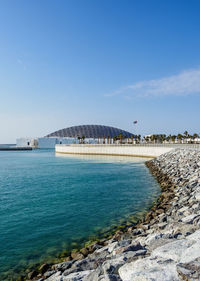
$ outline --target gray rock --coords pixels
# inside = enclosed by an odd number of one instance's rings
[[[126,252],[120,255],[122,256],[124,261],[127,262],[129,262],[136,259],[137,258],[143,256],[147,253],[147,252],[146,248],[145,250],[132,251]]]
[[[195,214],[191,214],[193,215],[190,215],[186,217],[185,216],[182,220],[182,222],[188,224],[192,224],[195,218],[196,219],[198,217],[200,217],[200,215]]]
[[[125,261],[123,256],[121,256],[110,260],[106,260],[102,265],[102,270],[103,268],[104,275],[113,274],[118,274],[118,270],[121,266],[125,264]]]
[[[89,276],[92,271],[90,270],[86,270],[88,271],[84,271],[72,273],[67,276],[63,276],[63,277],[62,281],[78,281],[87,280],[87,276]]]
[[[157,225],[159,229],[164,229],[167,225],[167,223],[165,222],[161,222],[163,223],[160,223]]]
[[[178,275],[176,269],[175,263],[173,261],[169,260],[165,260],[153,259],[148,257],[134,262],[128,263],[119,268],[119,274],[122,280],[125,281],[179,281]]]
[[[49,277],[50,278],[48,278],[44,280],[51,281],[63,281],[63,279],[61,275],[61,272],[57,271],[59,272],[57,272]]]
[[[199,193],[195,195],[195,199],[198,201],[200,201],[200,193]]]
[[[122,280],[119,275],[115,274],[107,274],[109,275],[104,275],[100,276],[98,281],[122,281]]]
[[[63,262],[59,264],[54,265],[52,268],[57,270],[66,271],[64,270],[69,269],[72,265],[74,261],[66,261],[68,262]]]
[[[124,252],[133,251],[137,251],[145,248],[138,242],[133,242],[135,243],[129,244],[129,245],[124,247],[120,247],[116,248],[113,252],[113,255],[119,254]]]
[[[182,280],[189,281],[197,280],[199,281],[200,279],[200,258],[197,258],[197,259],[188,263],[181,263],[176,266],[177,267],[177,271],[180,279]]]
[[[97,269],[91,272],[87,276],[83,278],[83,281],[98,281],[100,280],[100,276],[103,276],[103,269],[99,266]]]
[[[79,269],[77,270],[82,271],[91,270],[95,268],[95,262],[96,262],[93,258],[93,260],[87,258],[79,261],[76,261],[72,266],[71,268],[73,269],[74,268]]]
[[[54,274],[55,272],[56,274],[56,270],[51,270],[53,271],[48,271],[45,273],[44,274],[45,277],[47,278]]]
[[[112,244],[108,245],[108,251],[109,253],[113,252],[113,250],[119,246],[119,243],[117,242],[113,242]]]
[[[199,250],[198,256],[200,252],[200,250],[196,242],[192,240],[181,239],[183,240],[181,240],[175,241],[162,246],[157,248],[154,250],[153,251],[151,255],[154,258],[158,258],[166,259],[166,260],[170,259],[176,262],[179,262],[187,260],[188,261],[192,260],[197,257],[195,256],[197,255],[196,250],[194,252],[194,248],[197,247],[197,250]],[[186,255],[187,252],[187,257]]]

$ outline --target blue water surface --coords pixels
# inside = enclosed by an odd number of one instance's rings
[[[77,247],[95,235],[99,234],[116,225],[121,223],[132,214],[134,215],[148,207],[160,192],[160,187],[144,164],[145,159],[127,157],[103,156],[71,156],[56,155],[54,150],[35,150],[31,151],[0,151],[0,280],[11,280],[11,275],[14,281],[16,273],[32,264],[49,260],[65,249]]]

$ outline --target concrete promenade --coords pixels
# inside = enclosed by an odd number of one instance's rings
[[[80,144],[66,145],[62,144],[60,145],[56,145],[55,148],[56,153],[70,154],[95,155],[109,155],[124,156],[145,157],[154,158],[159,156],[174,149],[174,147],[172,146],[154,145],[127,145],[99,144]]]

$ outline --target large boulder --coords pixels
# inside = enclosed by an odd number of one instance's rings
[[[88,271],[84,271],[76,272],[72,273],[67,276],[63,276],[62,279],[63,277],[62,281],[82,281],[85,277],[86,279],[84,280],[87,280],[87,276],[94,270],[86,270]]]
[[[138,260],[134,262],[128,263],[122,266],[119,270],[119,274],[122,280],[125,281],[179,281],[178,275],[176,269],[175,263],[173,261],[169,260],[163,260],[149,257],[141,260]]]
[[[200,258],[195,259],[195,260],[188,263],[181,263],[177,265],[177,271],[180,278],[180,280],[191,281],[196,281],[200,280]]]

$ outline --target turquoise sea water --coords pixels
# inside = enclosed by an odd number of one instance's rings
[[[160,187],[144,165],[145,159],[126,157],[85,156],[79,157],[58,155],[52,150],[32,150],[34,151],[0,152],[0,280],[11,280],[11,275],[15,281],[17,272],[33,264],[50,260],[63,250],[79,246],[93,236],[107,230],[111,227],[121,223],[131,214],[135,214],[149,207],[160,191]]]

